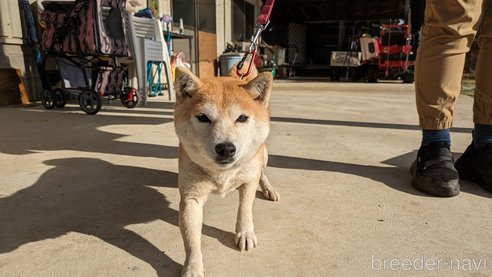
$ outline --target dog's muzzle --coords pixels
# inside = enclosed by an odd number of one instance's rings
[[[217,156],[216,161],[220,164],[226,164],[230,163],[234,161],[234,156],[236,153],[236,149],[235,145],[229,142],[224,142],[226,143],[221,143],[216,145],[215,149]]]

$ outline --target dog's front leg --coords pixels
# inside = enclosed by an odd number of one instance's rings
[[[252,209],[253,207],[253,202],[255,198],[257,186],[257,183],[249,183],[242,185],[239,189],[239,207],[237,216],[235,244],[239,247],[241,251],[245,250],[249,250],[256,247],[257,239],[254,230]]]
[[[204,272],[201,248],[201,235],[203,216],[203,206],[207,198],[199,199],[201,198],[187,198],[186,196],[182,196],[180,203],[179,222],[180,230],[183,238],[186,254],[186,258],[183,270],[180,276],[195,277],[204,276]]]

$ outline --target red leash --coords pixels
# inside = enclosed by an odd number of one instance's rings
[[[240,79],[250,74],[252,64],[253,64],[256,56],[256,52],[258,47],[257,41],[260,36],[261,32],[266,29],[270,21],[269,20],[274,4],[275,0],[267,0],[265,4],[262,9],[261,13],[256,23],[257,24],[255,33],[252,37],[250,41],[250,45],[243,57],[237,65],[236,72],[237,75],[240,76]],[[252,55],[251,60],[248,66],[246,73],[242,74],[240,72],[244,65],[245,61],[249,55]]]
[[[268,25],[270,16],[272,11],[275,0],[267,0],[256,23],[259,25]]]

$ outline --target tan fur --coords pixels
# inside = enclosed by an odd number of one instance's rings
[[[176,90],[175,129],[180,141],[179,152],[179,174],[178,181],[181,199],[180,201],[179,224],[185,247],[186,255],[182,276],[204,276],[204,272],[201,249],[201,231],[204,205],[210,193],[226,194],[235,190],[239,190],[240,202],[237,216],[235,244],[242,250],[249,250],[256,246],[257,240],[254,230],[252,208],[259,184],[266,198],[276,202],[280,197],[270,184],[263,172],[268,159],[265,142],[269,132],[269,112],[268,107],[272,83],[271,73],[257,74],[256,69],[242,81],[236,76],[220,77],[201,81],[186,68],[177,68],[175,86]],[[235,150],[231,157],[224,158],[217,149],[218,145],[226,143],[233,145]],[[243,116],[248,116],[247,120],[242,123],[239,119]],[[197,117],[203,118],[204,114],[209,121],[200,121]]]

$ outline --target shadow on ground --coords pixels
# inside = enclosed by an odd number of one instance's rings
[[[369,128],[386,129],[409,130],[414,130],[419,131],[422,129],[417,125],[400,124],[390,123],[367,122],[353,121],[330,120],[320,119],[294,118],[285,117],[272,117],[271,120],[277,122],[291,123],[308,124],[328,125],[337,126],[358,127]],[[472,133],[473,128],[452,127],[450,132],[457,133]]]
[[[44,173],[35,184],[8,197],[0,198],[0,253],[10,252],[27,243],[55,238],[70,232],[76,232],[94,236],[113,245],[150,264],[156,271],[159,276],[177,276],[182,266],[170,258],[143,237],[125,228],[125,226],[159,220],[178,226],[178,212],[170,208],[167,198],[152,187],[177,187],[177,173],[129,166],[114,165],[98,159],[88,158],[51,159],[44,163],[53,167]],[[228,247],[236,249],[233,243],[234,234],[206,225],[203,228],[203,234],[215,238]]]
[[[381,162],[385,166],[363,165],[312,159],[305,158],[274,155],[269,155],[269,159],[268,166],[273,167],[294,169],[335,172],[349,174],[371,179],[377,182],[381,182],[391,188],[407,193],[424,197],[434,197],[421,192],[411,186],[411,175],[409,169],[411,164],[415,159],[417,155],[417,150],[412,151],[401,155]],[[477,185],[460,179],[461,191],[464,192],[484,197],[492,198],[491,194],[485,191]],[[459,157],[462,153],[454,153],[455,158]]]
[[[138,116],[141,111],[135,110],[126,110],[118,111],[118,115],[112,113],[90,116],[83,113],[74,113],[66,112],[76,107],[69,107],[64,109],[43,111],[41,106],[35,108],[20,108],[14,113],[7,113],[4,117],[10,117],[15,114],[15,118],[6,118],[0,124],[1,129],[9,131],[0,133],[0,152],[8,154],[27,154],[39,151],[53,151],[66,150],[146,157],[164,158],[168,159],[177,158],[177,148],[143,143],[136,141],[119,141],[124,135],[104,131],[99,129],[107,126],[128,125],[127,129],[138,125],[155,126],[157,135],[158,126],[164,124],[172,124],[172,118],[164,115],[152,117]],[[7,125],[7,121],[14,122],[23,122],[20,128],[14,128]]]
[[[0,253],[8,253],[27,243],[59,237],[69,232],[77,232],[97,237],[150,264],[156,271],[159,276],[177,276],[183,265],[171,259],[143,237],[125,228],[126,226],[160,219],[178,227],[178,211],[169,208],[169,202],[164,195],[151,187],[164,187],[177,188],[177,173],[160,170],[155,170],[134,166],[115,165],[99,159],[91,158],[48,159],[43,163],[53,167],[43,173],[36,183],[7,197],[0,198]],[[157,126],[172,122],[172,118],[139,116],[136,110],[124,110],[114,114],[111,112],[94,116],[71,112],[71,108],[46,112],[40,107],[17,108],[12,114],[7,107],[0,111],[8,119],[0,123],[2,129],[9,131],[0,133],[0,152],[13,155],[24,155],[41,151],[71,150],[75,151],[124,155],[130,158],[136,156],[169,159],[177,158],[177,147],[151,144],[134,141],[118,141],[123,135],[103,131],[99,129],[106,126],[123,125],[127,128],[138,125]],[[211,226],[203,225],[203,234],[215,238],[227,247],[235,249],[233,233],[224,231]],[[147,115],[154,112],[144,110],[142,114]],[[162,106],[149,105],[156,109]],[[177,238],[180,245],[182,238]]]

